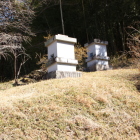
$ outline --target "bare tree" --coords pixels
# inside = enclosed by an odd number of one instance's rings
[[[129,36],[128,41],[128,45],[130,49],[135,57],[140,58],[140,22],[136,23],[137,24],[136,28],[135,26],[129,26],[128,29],[132,31],[128,34]]]
[[[22,45],[23,42],[27,42],[30,41],[30,36],[33,36],[34,34],[31,30],[31,25],[34,15],[34,11],[31,7],[31,1],[29,0],[4,0],[0,1],[0,57],[4,57],[6,59],[8,55],[12,54],[14,57],[14,68],[15,74],[14,72],[15,78],[15,84],[18,84],[18,80],[17,80],[20,73],[21,68],[24,63],[29,59],[29,54],[28,56],[25,52],[25,50]],[[17,59],[19,59],[20,57],[21,62],[19,68],[17,68]]]
[[[13,54],[14,58],[14,71],[15,79],[14,77],[15,81],[14,85],[18,85],[18,79],[20,74],[21,68],[28,60],[30,57],[25,51],[26,50],[22,47],[23,48],[11,49],[10,48],[10,52]],[[21,61],[19,66],[17,66],[17,61],[20,56],[20,61]]]
[[[35,35],[34,34],[31,30],[31,26],[30,26],[34,17],[34,12],[32,8],[31,9],[29,0],[24,1],[20,0],[4,0],[0,1],[0,42],[2,46],[2,43],[6,44],[8,40],[6,39],[12,37],[12,36],[16,37],[16,35],[18,36],[16,40],[20,38],[20,42],[27,41],[29,40],[29,36]],[[10,45],[9,42],[8,45]]]
[[[139,64],[140,56],[140,22],[135,22],[133,26],[129,26],[128,28],[129,30],[128,37],[127,41],[129,49],[130,49],[131,55],[137,59],[137,64],[140,69],[140,62]]]
[[[21,33],[25,35],[33,35],[32,31],[31,33],[30,25],[32,22],[32,18],[33,20],[34,12],[32,8],[31,10],[30,4],[28,0],[24,1],[20,0],[21,1],[15,0],[4,0],[0,1],[0,28],[1,32],[7,33],[12,32]]]
[[[1,44],[0,45],[0,49],[1,55],[5,58],[11,54],[13,55],[14,59],[14,71],[15,81],[15,85],[18,85],[18,79],[20,72],[21,68],[30,57],[27,53],[26,55],[25,49],[22,47],[22,43],[23,39],[21,35],[21,34],[12,35],[8,34],[1,33],[3,34],[1,35],[0,33],[0,40]],[[17,61],[20,57],[20,61],[21,61],[19,66],[17,65]]]

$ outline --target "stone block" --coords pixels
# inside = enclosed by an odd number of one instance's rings
[[[47,79],[55,79],[53,78],[58,79],[71,77],[75,78],[83,76],[82,75],[82,73],[81,72],[77,72],[63,71],[51,71],[53,72],[49,72],[47,75]]]

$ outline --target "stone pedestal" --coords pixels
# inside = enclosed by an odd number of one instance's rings
[[[107,70],[109,69],[109,62],[108,64],[109,57],[107,55],[107,50],[106,45],[107,47],[108,43],[107,41],[102,41],[98,39],[94,39],[94,41],[90,42],[85,44],[85,48],[86,46],[88,50],[88,58],[86,59],[88,70],[91,71]]]
[[[77,72],[63,71],[51,71],[53,72],[49,72],[47,76],[47,79],[52,79],[53,78],[58,79],[72,77],[74,78],[81,77],[82,73],[81,72]]]

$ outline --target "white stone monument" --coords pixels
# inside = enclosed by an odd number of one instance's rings
[[[73,77],[80,77],[81,75],[81,73],[80,72],[76,72],[76,66],[78,63],[78,62],[75,58],[74,48],[74,44],[78,41],[77,40],[76,38],[72,38],[65,35],[57,34],[59,35],[56,35],[45,42],[45,45],[48,49],[48,61],[46,65],[47,65],[48,75],[48,79],[52,78],[56,78]]]
[[[108,41],[102,41],[98,39],[93,39],[95,40],[89,43],[87,43],[83,46],[87,47],[88,51],[88,55],[87,53],[88,56],[86,60],[87,64],[87,67],[89,71],[94,71],[105,70],[109,69],[109,62],[108,64],[109,57],[107,55],[107,48],[106,46],[108,45]]]

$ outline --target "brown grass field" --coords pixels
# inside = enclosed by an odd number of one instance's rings
[[[3,83],[0,84],[0,140],[140,140],[140,93],[137,87],[138,80],[140,80],[140,75],[138,69],[117,69],[119,70],[99,71],[97,72],[83,73],[83,77],[77,78],[53,79],[16,87],[12,87],[11,82]]]

